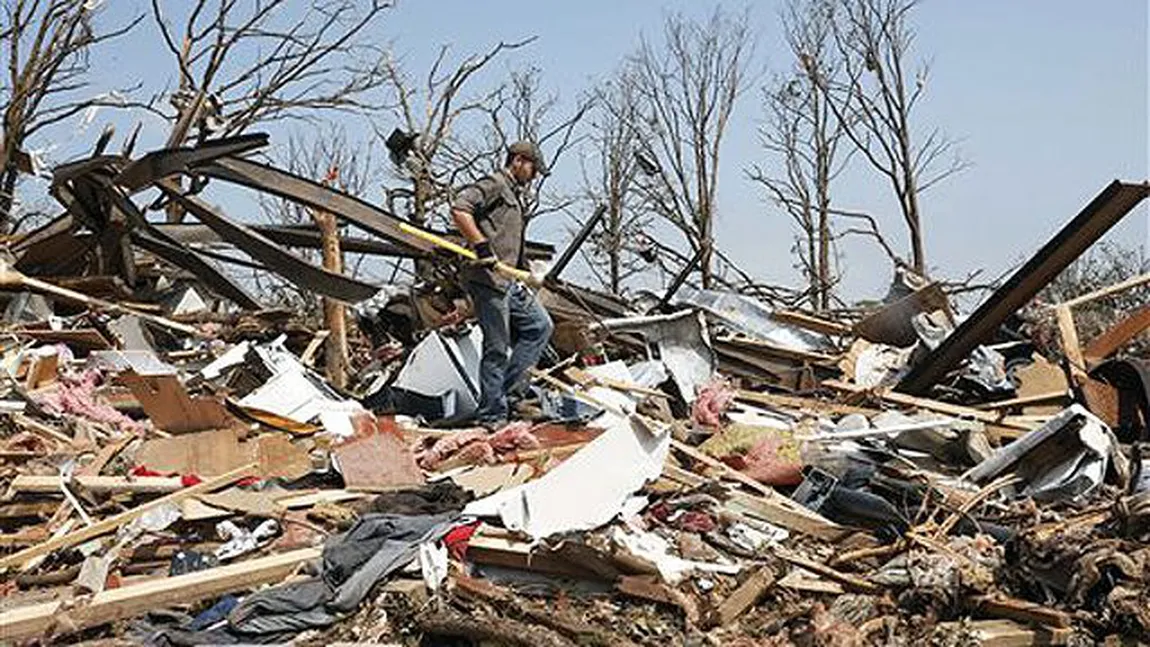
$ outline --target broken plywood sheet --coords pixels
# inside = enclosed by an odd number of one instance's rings
[[[1058,392],[1067,393],[1070,389],[1069,382],[1063,370],[1040,355],[1034,354],[1032,363],[1015,371],[1015,379],[1018,385],[1017,390],[1017,397],[1023,398]],[[1028,405],[1022,411],[1028,415],[1053,415],[1059,413],[1064,407],[1056,403],[1049,405]]]
[[[260,475],[265,478],[281,478],[293,480],[303,477],[312,471],[312,463],[309,454],[303,449],[295,445],[285,434],[277,433],[262,434],[254,441],[257,446],[256,454],[259,464]]]
[[[347,488],[360,490],[379,491],[423,485],[425,479],[410,449],[398,434],[382,430],[355,438],[333,448],[333,453]]]
[[[203,476],[222,474],[252,461],[257,446],[253,443],[240,444],[237,430],[232,429],[219,429],[210,431],[196,432],[168,438],[149,440],[142,444],[135,457],[136,464],[157,472],[168,474],[192,474]]]
[[[159,429],[174,433],[194,432],[211,429],[224,429],[236,425],[238,421],[227,411],[223,403],[211,397],[191,397],[176,375],[142,375],[128,369],[118,377],[129,387],[146,414]]]
[[[217,493],[204,494],[196,498],[209,506],[257,516],[270,517],[277,517],[285,511],[287,507],[277,502],[276,498],[279,494],[274,492],[258,491],[249,491],[233,487]]]

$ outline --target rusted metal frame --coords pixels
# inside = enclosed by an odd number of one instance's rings
[[[55,273],[57,268],[77,262],[79,256],[86,255],[95,241],[95,236],[89,236],[81,243],[76,231],[80,226],[73,214],[66,212],[46,224],[26,234],[12,245],[11,250],[16,257],[14,267],[22,272],[34,275],[44,275],[46,267],[51,268],[47,273]],[[80,244],[83,248],[82,254],[53,254],[50,250],[59,246],[62,241],[68,241],[64,244],[75,245]],[[51,261],[47,266],[44,261]],[[42,247],[50,248],[43,251]]]
[[[607,206],[601,202],[596,208],[591,216],[584,224],[571,242],[552,266],[545,277],[545,282],[557,281],[559,276],[567,266],[606,213]]]
[[[91,202],[86,202],[76,192],[72,182],[66,181],[53,184],[50,189],[51,194],[66,210],[73,220],[73,233],[77,227],[84,226],[91,230],[92,234],[90,243],[85,246],[86,250],[84,254],[87,256],[99,248],[104,239],[102,235],[107,216],[102,216],[91,209]],[[72,262],[76,259],[60,259],[61,264]]]
[[[119,275],[129,287],[136,287],[137,277],[134,252],[130,244],[129,233],[133,225],[124,214],[118,214],[112,209],[109,191],[114,188],[110,180],[113,169],[104,167],[95,169],[88,173],[74,178],[68,183],[73,191],[76,200],[86,206],[91,220],[90,225],[95,233],[98,241],[97,247],[98,273],[102,275]]]
[[[319,233],[314,228],[277,225],[250,225],[251,229],[272,241],[283,246],[313,249],[319,249],[321,245]],[[182,244],[197,244],[210,245],[224,242],[217,234],[205,225],[198,223],[163,223],[154,226]],[[417,254],[407,248],[383,241],[361,237],[341,237],[341,246],[347,253],[358,253],[381,256],[390,256],[409,257]]]
[[[1147,183],[1133,184],[1114,181],[1097,196],[1069,223],[1064,227],[932,352],[916,364],[897,386],[897,390],[911,394],[924,394],[964,359],[979,344],[989,339],[1003,322],[1027,302],[1148,195],[1150,187]]]
[[[206,287],[220,297],[228,299],[243,309],[256,310],[262,308],[262,304],[239,285],[226,276],[194,250],[190,249],[169,237],[150,223],[136,205],[117,187],[113,186],[108,188],[113,208],[119,210],[131,225],[131,237],[133,244],[182,269],[191,273],[204,283]]]
[[[228,157],[195,166],[184,171],[191,175],[200,175],[241,185],[331,213],[352,223],[362,229],[423,254],[430,254],[433,249],[433,244],[400,230],[399,224],[402,220],[394,215],[359,199],[310,180],[270,166],[244,159]]]
[[[1116,324],[1088,343],[1083,349],[1083,354],[1088,363],[1096,364],[1112,354],[1135,337],[1150,328],[1150,303],[1129,314]]]
[[[225,240],[271,268],[284,279],[300,287],[350,303],[358,302],[374,296],[378,291],[378,287],[315,266],[287,252],[263,236],[253,231],[248,227],[230,220],[196,197],[182,195],[165,187],[161,187],[162,191],[189,213],[214,230]]]
[[[42,241],[71,231],[75,225],[75,220],[69,212],[66,211],[39,227],[21,235],[11,242],[9,249],[14,253],[19,253]]]
[[[124,157],[117,155],[99,155],[59,165],[54,168],[52,174],[52,181],[53,185],[70,182],[78,178],[89,176],[95,173],[102,173],[112,176],[119,174],[127,161]]]
[[[125,166],[115,178],[115,183],[132,192],[137,192],[171,176],[186,172],[190,166],[209,162],[221,157],[246,153],[268,145],[268,135],[263,133],[250,134],[208,141],[194,147],[169,148],[151,152]]]
[[[155,232],[137,231],[132,232],[132,242],[140,248],[196,276],[212,292],[235,303],[239,307],[248,310],[259,310],[264,306],[255,298],[209,263],[200,253],[186,248],[178,243],[155,236]]]

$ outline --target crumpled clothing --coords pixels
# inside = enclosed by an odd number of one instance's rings
[[[723,422],[723,416],[733,403],[736,394],[729,381],[723,378],[716,378],[701,387],[692,406],[692,419],[699,425],[710,427],[720,427]]]
[[[361,513],[382,513],[412,515],[428,515],[462,511],[464,507],[474,499],[474,494],[462,488],[450,479],[446,479],[415,488],[382,493],[370,500],[352,503],[350,507]]]
[[[59,375],[59,383],[57,387],[30,396],[35,402],[49,412],[58,415],[69,414],[95,421],[109,424],[124,432],[135,434],[144,432],[147,428],[147,424],[130,418],[99,398],[95,392],[104,379],[103,372],[94,368],[90,368],[77,373]]]
[[[455,527],[444,537],[443,542],[452,557],[460,561],[465,561],[467,550],[471,538],[481,525],[481,522],[476,521],[472,523]]]
[[[435,470],[449,458],[457,455],[468,464],[495,464],[499,455],[523,449],[538,449],[542,444],[531,432],[532,425],[528,422],[521,421],[511,423],[493,434],[483,431],[471,431],[455,433],[437,440],[429,449],[416,453],[417,465],[426,470]]]
[[[458,515],[451,514],[433,516],[367,515],[346,532],[330,539],[324,546],[319,576],[257,592],[247,597],[229,614],[226,627],[205,632],[191,632],[180,630],[164,630],[150,639],[149,644],[186,645],[280,641],[304,630],[326,627],[355,610],[373,587],[417,557],[419,544],[442,539],[457,523]]]

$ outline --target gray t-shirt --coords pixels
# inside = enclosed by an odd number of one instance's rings
[[[466,212],[472,215],[479,229],[489,241],[492,251],[500,261],[513,267],[522,267],[525,227],[528,220],[523,190],[504,168],[464,187],[458,192],[452,205],[452,209]],[[463,281],[478,283],[504,289],[509,281],[492,271],[470,266],[463,270]]]

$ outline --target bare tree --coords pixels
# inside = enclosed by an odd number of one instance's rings
[[[129,102],[126,95],[133,87],[96,95],[92,91],[88,75],[90,67],[89,54],[93,48],[129,32],[144,16],[138,17],[121,26],[102,31],[96,24],[97,10],[91,0],[4,0],[0,45],[6,53],[7,75],[0,75],[0,109],[3,115],[3,132],[0,141],[0,233],[9,231],[13,219],[17,185],[22,174],[33,173],[36,164],[26,145],[29,140],[47,128],[84,112],[103,106],[126,107],[139,104]]]
[[[385,56],[380,66],[387,78],[393,105],[389,123],[376,123],[377,133],[386,140],[397,175],[406,185],[388,190],[391,209],[406,212],[410,220],[422,224],[443,213],[455,187],[484,175],[501,164],[508,144],[517,139],[532,139],[548,152],[551,166],[576,143],[575,128],[589,108],[589,100],[579,99],[569,115],[556,117],[558,97],[541,90],[542,71],[537,66],[514,71],[494,82],[481,82],[479,74],[498,58],[533,43],[535,37],[515,42],[500,42],[481,55],[467,57],[452,68],[448,62],[450,48],[443,46],[427,74],[418,82],[391,57]],[[542,210],[551,211],[561,208],[566,200],[548,200]],[[535,196],[532,209],[538,214],[540,200]],[[543,183],[537,183],[536,190],[542,190]]]
[[[650,266],[650,254],[655,249],[645,233],[654,217],[645,209],[636,184],[639,172],[636,154],[639,149],[637,123],[639,117],[636,96],[632,85],[624,73],[615,78],[608,80],[598,92],[598,100],[590,124],[591,160],[583,169],[584,205],[602,204],[605,210],[601,223],[591,236],[584,251],[585,260],[605,288],[614,294],[622,294],[624,280]],[[606,266],[606,275],[600,275],[595,268]]]
[[[765,119],[759,129],[760,140],[764,149],[774,157],[782,173],[771,173],[757,164],[747,171],[748,177],[765,189],[769,198],[776,203],[795,221],[800,231],[794,249],[799,268],[807,279],[809,300],[813,309],[824,310],[830,307],[833,288],[839,280],[834,267],[831,196],[831,184],[845,168],[853,151],[839,149],[844,136],[844,122],[836,119],[831,109],[828,84],[842,85],[845,68],[834,45],[834,7],[828,0],[792,0],[785,8],[782,18],[787,44],[794,58],[793,70],[763,89]]]
[[[752,44],[746,13],[732,17],[718,7],[707,21],[696,22],[676,13],[665,18],[662,43],[655,44],[644,38],[627,63],[628,77],[632,82],[639,102],[640,152],[652,172],[643,192],[654,212],[682,231],[693,251],[703,249],[700,266],[704,288],[712,284],[713,235],[720,149],[734,103],[746,88]]]
[[[955,142],[935,127],[923,132],[916,122],[917,108],[927,85],[929,67],[922,63],[912,73],[910,57],[915,34],[908,17],[920,0],[834,0],[826,3],[834,13],[834,42],[846,67],[842,80],[827,78],[821,80],[825,89],[834,99],[828,104],[850,140],[872,169],[887,180],[895,196],[908,233],[911,265],[918,274],[925,274],[926,265],[922,226],[921,195],[939,182],[966,168],[968,164],[958,154]]]
[[[377,64],[379,50],[364,40],[392,2],[383,0],[265,0],[250,3],[233,0],[191,0],[161,5],[160,0],[152,0],[152,15],[167,48],[174,57],[179,73],[179,86],[172,98],[176,111],[168,145],[178,146],[197,128],[200,137],[210,133],[233,134],[270,119],[317,120],[323,110],[354,110],[373,107],[370,94],[384,82],[384,72]]]

